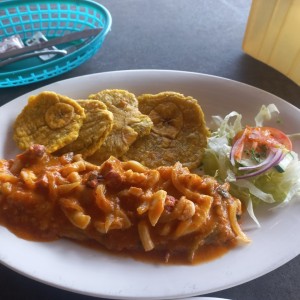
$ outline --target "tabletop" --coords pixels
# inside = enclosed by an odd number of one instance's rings
[[[25,93],[53,82],[88,74],[118,70],[141,69],[159,69],[189,71],[219,76],[231,79],[254,86],[278,96],[300,108],[300,87],[277,71],[242,52],[242,43],[251,4],[251,0],[150,0],[126,0],[101,0],[97,2],[104,5],[111,13],[113,22],[111,31],[108,35],[101,50],[89,60],[75,69],[57,77],[29,85],[12,88],[4,88],[0,90],[0,105],[4,104]],[[210,294],[209,296],[239,300],[261,299],[268,300],[285,299],[294,300],[299,299],[300,291],[300,255],[279,268],[265,275],[244,284]],[[0,299],[28,299],[32,300],[43,299],[86,300],[95,298],[58,289],[32,280],[0,265]]]

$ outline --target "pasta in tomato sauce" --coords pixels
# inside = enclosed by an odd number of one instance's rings
[[[242,213],[241,202],[229,194],[229,184],[221,185],[212,177],[193,174],[179,163],[169,167],[165,166],[154,169],[147,168],[135,161],[123,162],[112,156],[99,166],[86,162],[81,156],[70,153],[57,157],[47,153],[44,146],[34,145],[13,160],[0,160],[0,222],[21,237],[33,240],[48,241],[64,237],[79,241],[95,241],[110,250],[117,251],[137,252],[146,257],[150,253],[159,253],[161,262],[168,262],[178,255],[185,258],[187,263],[192,263],[196,255],[203,247],[234,246],[241,242],[250,242],[238,223],[238,218]]]

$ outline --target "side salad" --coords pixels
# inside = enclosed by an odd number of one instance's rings
[[[242,115],[234,111],[230,113],[223,118],[219,116],[213,116],[213,122],[216,128],[212,133],[208,140],[208,146],[205,153],[203,163],[203,168],[205,173],[214,177],[221,182],[230,182],[231,186],[230,191],[233,195],[242,200],[246,205],[248,213],[259,227],[259,223],[254,213],[254,207],[261,202],[283,204],[288,203],[296,194],[300,194],[300,163],[297,153],[293,151],[292,144],[290,137],[276,128],[264,126],[265,121],[269,121],[280,113],[274,103],[267,106],[263,105],[254,120],[254,126],[242,125]]]

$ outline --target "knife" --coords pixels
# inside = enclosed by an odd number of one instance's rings
[[[1,61],[0,62],[0,67],[22,60],[28,58],[41,55],[50,54],[59,55],[63,56],[69,54],[69,52],[63,49],[64,50],[60,50],[56,49],[58,50],[48,50],[36,51],[29,53],[27,53],[12,57],[10,57]]]
[[[99,34],[102,30],[102,28],[95,28],[91,29],[88,29],[80,31],[70,33],[60,37],[54,38],[48,41],[42,42],[41,43],[26,47],[12,50],[0,54],[0,60],[6,59],[12,57],[30,52],[31,52],[58,45],[85,38]]]

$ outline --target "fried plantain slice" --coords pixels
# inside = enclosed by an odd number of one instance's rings
[[[182,165],[191,169],[196,168],[200,164],[207,142],[207,138],[209,134],[205,121],[203,112],[198,102],[194,99],[175,92],[170,92],[166,91],[155,95],[149,94],[145,94],[138,97],[140,111],[144,114],[149,115],[154,124],[149,135],[139,138],[122,157],[125,161],[134,159],[151,168],[155,168],[159,166],[170,166],[179,161]]]
[[[113,124],[113,115],[107,108],[105,104],[97,100],[90,100],[77,100],[77,102],[82,108],[83,106],[86,116],[86,117],[81,128],[80,129],[78,138],[73,142],[58,150],[56,154],[61,155],[68,152],[81,153],[83,158],[85,158],[93,154],[104,142],[109,133],[111,132]]]
[[[125,90],[112,89],[109,89],[98,92],[100,93],[90,95],[88,99],[95,99],[102,102],[107,106],[108,110],[112,112],[114,117],[113,127],[111,132],[107,137],[105,141],[102,145],[93,155],[87,159],[95,163],[100,163],[107,159],[111,156],[120,157],[128,150],[130,146],[139,136],[143,136],[149,134],[153,124],[150,118],[139,111],[138,106],[138,102],[135,95]]]
[[[24,150],[35,144],[41,144],[45,146],[47,151],[51,153],[63,147],[69,143],[77,139],[81,127],[85,116],[84,109],[74,100],[65,96],[49,91],[45,91],[37,95],[33,95],[29,97],[28,102],[16,119],[14,125],[14,133],[13,137],[19,148]]]

